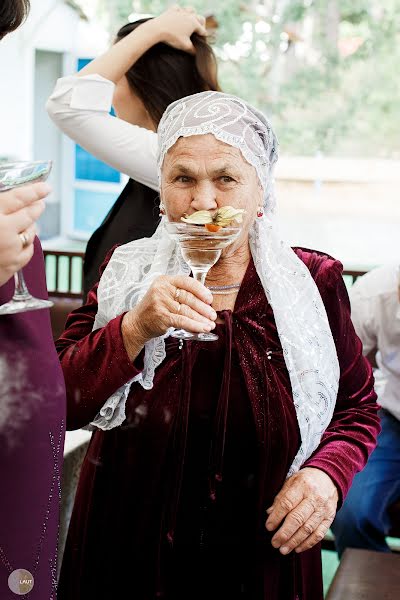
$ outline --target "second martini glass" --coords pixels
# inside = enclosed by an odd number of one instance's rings
[[[52,161],[23,161],[19,162],[0,164],[0,203],[1,201],[2,192],[35,182],[44,181],[47,179],[52,167]],[[15,291],[11,300],[5,304],[0,306],[0,315],[8,315],[46,308],[54,305],[51,301],[35,297],[30,294],[25,281],[22,269],[14,274],[15,286]]]
[[[241,231],[241,226],[236,224],[231,226],[218,228],[218,231],[211,231],[203,225],[194,225],[183,222],[167,222],[166,227],[170,236],[178,242],[185,262],[190,266],[194,278],[204,285],[208,273],[210,269],[219,259],[223,250],[237,239]],[[182,329],[172,331],[171,336],[180,339],[207,341],[213,341],[218,340],[218,336],[213,333],[191,333]]]

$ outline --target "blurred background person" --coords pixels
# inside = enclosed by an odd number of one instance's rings
[[[29,598],[35,600],[56,599],[56,574],[60,479],[64,439],[65,391],[62,373],[53,343],[48,309],[31,312],[0,316],[0,477],[2,488],[0,499],[0,596],[2,600],[13,600],[20,581],[28,581]],[[44,210],[43,198],[49,193],[50,187],[45,183],[38,183],[0,193],[0,304],[9,301],[14,291],[13,274],[23,266],[27,285],[32,294],[40,298],[47,298],[46,280],[41,245],[35,234],[35,222]],[[29,0],[3,0],[0,9],[0,38],[15,30],[23,21],[29,12]]]
[[[380,412],[382,430],[378,438],[378,443],[364,470],[356,475],[348,495],[332,526],[339,555],[348,547],[367,549],[386,552],[390,551],[385,539],[391,525],[388,509],[395,502],[400,499],[400,294],[399,265],[389,265],[374,269],[356,281],[350,292],[352,311],[352,319],[357,333],[363,343],[363,354],[376,357],[377,369],[374,371],[378,401],[382,408]]]
[[[191,8],[172,7],[156,18],[139,20],[124,26],[118,31],[115,44],[105,53],[90,63],[75,75],[59,79],[47,105],[48,114],[62,131],[98,158],[130,177],[129,181],[101,225],[92,235],[86,247],[84,267],[84,296],[99,278],[99,268],[109,250],[116,244],[121,244],[153,234],[159,222],[158,197],[158,184],[156,164],[157,136],[155,132],[164,110],[173,101],[197,92],[219,89],[215,55],[206,40],[205,19]],[[118,118],[110,116],[111,102]]]

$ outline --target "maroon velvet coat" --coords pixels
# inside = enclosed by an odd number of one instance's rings
[[[83,465],[65,553],[58,600],[88,600],[102,597],[117,598],[184,600],[322,600],[322,587],[320,546],[299,555],[282,556],[270,543],[272,535],[264,529],[265,511],[281,488],[300,443],[300,438],[290,383],[272,311],[252,262],[250,262],[233,310],[220,312],[223,322],[217,326],[220,341],[213,343],[188,342],[180,351],[178,341],[171,338],[166,343],[167,357],[156,373],[153,390],[146,391],[137,383],[132,386],[126,408],[127,419],[120,428],[94,433]],[[324,470],[335,481],[342,503],[355,473],[363,468],[374,445],[379,427],[370,365],[362,356],[362,348],[351,323],[349,302],[338,262],[320,253],[298,249],[294,250],[307,265],[319,289],[327,311],[340,362],[341,376],[335,414],[316,452],[305,464]],[[87,304],[70,315],[66,330],[57,345],[65,376],[68,399],[68,427],[74,429],[89,424],[111,393],[138,373],[142,367],[142,355],[132,364],[127,355],[121,335],[122,314],[99,331],[91,332],[97,308],[96,288],[92,289]]]

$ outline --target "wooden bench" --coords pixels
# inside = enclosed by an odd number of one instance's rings
[[[400,558],[398,554],[376,552],[349,548],[344,552],[343,557],[326,596],[326,600],[396,600],[400,598]]]

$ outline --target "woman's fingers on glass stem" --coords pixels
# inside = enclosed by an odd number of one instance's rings
[[[182,303],[179,298],[179,301],[175,300],[171,300],[168,304],[168,308],[173,318],[175,319],[177,315],[180,317],[194,321],[210,328],[212,328],[215,326],[214,321],[208,318],[204,315],[195,310],[185,303]],[[208,305],[203,305],[209,309],[211,308],[206,306]]]
[[[197,313],[207,318],[208,320],[215,321],[217,317],[217,313],[215,311],[212,307],[196,297],[196,296],[186,290],[180,290],[179,296],[176,300],[182,305],[186,305],[192,309]]]
[[[213,300],[213,297],[210,291],[202,284],[191,277],[182,276],[171,277],[170,281],[171,285],[183,291],[184,290],[191,293],[203,302],[207,304],[211,304]]]

